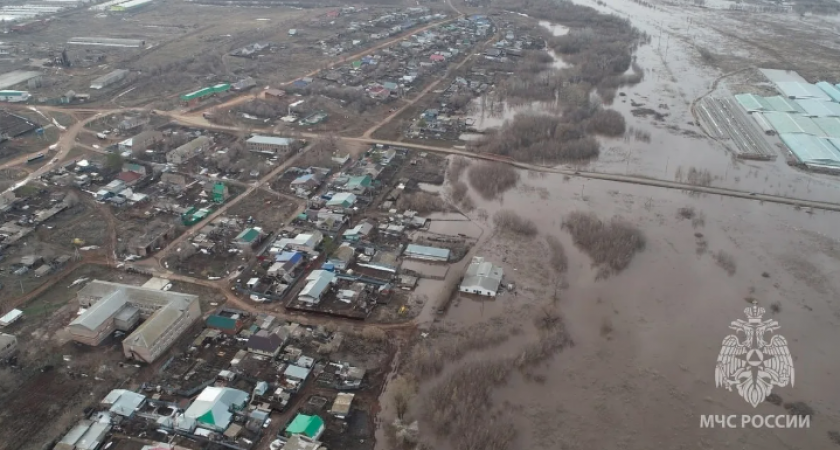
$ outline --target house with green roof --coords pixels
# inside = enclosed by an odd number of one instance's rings
[[[261,228],[246,228],[236,236],[234,240],[235,244],[241,248],[252,248],[256,245],[262,240],[263,234]]]
[[[228,195],[228,187],[222,182],[217,182],[213,185],[212,192],[212,198],[215,203],[223,203],[227,199]]]
[[[366,174],[367,175],[350,177],[345,186],[345,189],[350,192],[357,194],[364,194],[367,190],[371,188],[373,182],[371,176]]]
[[[320,437],[324,430],[325,426],[323,419],[316,415],[311,416],[302,414],[298,414],[288,426],[285,431],[285,434],[289,437],[296,435],[302,435],[311,439],[316,440]]]
[[[223,316],[214,314],[209,316],[206,321],[206,327],[216,329],[230,335],[235,335],[241,330],[244,325],[243,323],[239,318]]]

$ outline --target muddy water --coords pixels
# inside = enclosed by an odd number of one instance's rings
[[[826,433],[833,424],[833,407],[840,399],[840,392],[833,388],[840,352],[833,343],[840,339],[840,282],[833,276],[840,268],[840,252],[831,247],[840,239],[837,214],[818,212],[812,215],[784,206],[710,196],[693,197],[678,191],[573,179],[565,181],[560,176],[532,177],[522,174],[523,183],[551,190],[550,198],[538,195],[534,189],[511,190],[498,200],[489,202],[472,193],[478,207],[492,214],[505,207],[533,219],[543,235],[553,234],[562,240],[569,258],[568,288],[560,292],[560,307],[576,346],[553,358],[540,372],[546,376],[545,384],[530,383],[518,375],[494,394],[494,405],[509,405],[509,419],[520,432],[513,448],[603,448],[648,449],[655,442],[670,448],[695,448],[697,442],[705,442],[708,448],[729,448],[732,439],[748,442],[755,448],[828,448]],[[797,386],[776,389],[786,401],[803,400],[818,411],[810,431],[729,430],[726,434],[698,428],[700,414],[782,414],[785,410],[765,403],[755,410],[736,395],[714,387],[714,365],[722,338],[730,333],[728,322],[743,317],[744,297],[751,295],[759,299],[765,307],[777,301],[782,311],[772,316],[782,324],[781,333],[787,337],[797,366]],[[552,293],[553,274],[543,268],[546,257],[539,240],[512,239],[493,236],[475,252],[504,267],[507,279],[517,284],[517,296],[506,292],[494,301],[462,299],[454,303],[442,321],[457,326],[468,325],[498,317],[520,321],[527,329],[529,318],[509,316],[514,311],[545,303]],[[604,219],[619,214],[644,229],[648,239],[646,250],[636,256],[625,272],[597,282],[590,258],[575,248],[568,234],[560,228],[564,215],[575,209],[595,211]],[[722,250],[731,254],[738,264],[735,276],[729,276],[709,254]],[[705,217],[705,224],[694,229],[689,221],[676,219],[676,209],[690,206]],[[696,233],[701,233],[708,246],[706,253],[698,254]]]

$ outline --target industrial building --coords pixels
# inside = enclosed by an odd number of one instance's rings
[[[246,140],[247,149],[252,152],[262,153],[267,154],[285,157],[289,155],[293,150],[296,143],[296,139],[276,137],[256,135]]]
[[[207,136],[199,136],[191,141],[167,153],[166,156],[167,163],[177,165],[185,162],[202,152],[209,149],[209,148],[213,141]]]
[[[24,102],[28,101],[31,97],[30,92],[25,91],[0,90],[0,102],[9,102],[11,103]]]
[[[97,346],[116,330],[127,332],[134,328],[142,318],[146,320],[123,341],[123,350],[126,357],[150,363],[166,351],[187,328],[201,318],[201,311],[198,296],[95,280],[80,290],[77,296],[80,305],[89,307],[86,311],[70,323],[67,330],[73,340],[88,345]]]
[[[117,69],[107,74],[97,78],[91,82],[90,88],[92,89],[99,90],[124,80],[128,75],[130,71],[122,69]]]
[[[249,396],[246,392],[231,388],[210,386],[204,389],[184,413],[176,418],[176,429],[191,432],[199,427],[213,431],[224,432],[233,422],[234,413],[243,410],[248,404]]]
[[[406,258],[410,258],[438,262],[448,262],[451,250],[447,249],[424,246],[413,244],[408,244],[403,254]]]
[[[502,268],[494,265],[482,257],[473,257],[464,277],[459,286],[459,291],[464,293],[473,294],[491,297],[495,297],[501,284],[504,272]]]
[[[111,47],[134,48],[141,48],[145,46],[145,42],[144,40],[101,37],[75,37],[68,40],[67,44],[74,45],[94,46]]]

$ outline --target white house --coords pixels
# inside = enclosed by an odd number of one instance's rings
[[[485,296],[492,297],[496,296],[503,277],[503,269],[487,261],[482,257],[474,257],[466,272],[465,276],[459,287],[460,292]]]
[[[299,295],[298,300],[304,303],[312,305],[318,304],[321,300],[322,296],[326,293],[335,280],[335,273],[323,270],[314,270],[306,279],[307,283]]]

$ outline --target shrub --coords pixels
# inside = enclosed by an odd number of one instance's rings
[[[434,212],[446,210],[446,204],[438,194],[420,191],[412,193],[404,193],[399,199],[397,204],[400,209],[406,209],[415,211],[422,215]]]
[[[605,269],[618,272],[627,267],[636,252],[643,250],[645,245],[645,239],[643,233],[634,225],[618,217],[614,217],[608,222],[603,222],[593,213],[587,213],[576,211],[569,214],[563,223],[563,227],[569,231],[576,245],[589,255],[595,263]]]
[[[595,111],[587,106],[567,112],[562,118],[545,114],[518,114],[497,132],[488,134],[482,139],[472,144],[474,149],[480,152],[494,153],[511,157],[517,160],[528,162],[540,162],[549,164],[587,160],[597,157],[599,152],[599,146],[596,140],[586,135],[584,123]]]
[[[733,257],[725,251],[721,250],[712,255],[718,266],[722,268],[731,276],[736,273],[737,266],[735,261]]]
[[[564,246],[563,245],[558,238],[552,235],[549,235],[545,238],[548,245],[550,254],[550,263],[553,269],[559,273],[564,273],[568,267],[568,262]]]
[[[519,176],[515,169],[507,164],[491,162],[483,162],[470,168],[468,174],[469,182],[481,196],[488,200],[495,198],[500,194],[516,186]]]
[[[500,210],[494,215],[493,219],[497,229],[501,231],[515,234],[526,237],[534,237],[538,232],[537,228],[533,221],[521,217],[511,210]]]
[[[590,119],[588,123],[588,129],[593,133],[616,137],[624,134],[626,129],[624,117],[618,112],[614,110],[607,110],[603,109],[597,111]]]
[[[464,171],[470,166],[471,162],[468,158],[461,156],[455,156],[452,160],[449,166],[447,174],[447,179],[453,183],[459,180]]]

